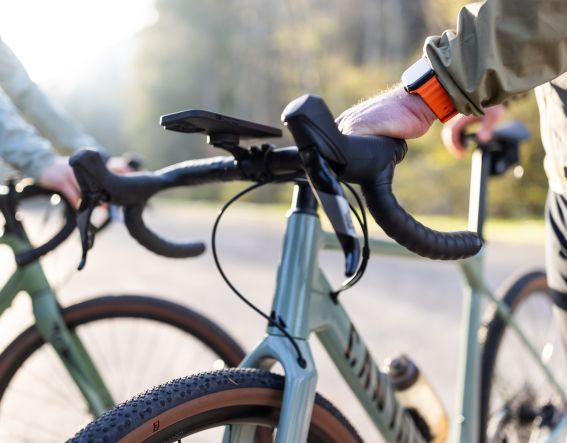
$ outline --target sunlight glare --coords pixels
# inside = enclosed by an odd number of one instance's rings
[[[0,36],[12,49],[20,59],[34,81],[41,82],[49,79],[70,67],[79,65],[97,53],[127,38],[144,27],[152,24],[156,18],[153,0],[20,0],[16,1],[0,0]]]

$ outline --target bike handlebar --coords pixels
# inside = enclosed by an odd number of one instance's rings
[[[125,224],[132,237],[148,249],[158,254],[174,258],[191,257],[201,254],[204,250],[204,244],[200,242],[175,242],[167,240],[154,233],[145,225],[142,215],[145,205],[150,197],[160,191],[177,186],[188,186],[202,184],[216,181],[235,168],[233,159],[219,157],[178,164],[152,173],[148,172],[139,172],[121,175],[115,174],[108,170],[103,158],[97,150],[87,149],[79,152],[71,157],[70,164],[73,168],[83,194],[82,207],[78,209],[83,212],[91,202],[89,196],[98,196],[99,200],[123,206]],[[81,236],[88,227],[83,226],[81,232]],[[84,242],[90,240],[83,238]]]
[[[49,240],[41,246],[15,254],[15,260],[18,266],[24,266],[38,259],[42,256],[53,250],[70,236],[76,226],[75,210],[71,203],[67,200],[63,194],[34,185],[30,185],[23,188],[20,194],[20,200],[42,195],[48,196],[56,194],[61,198],[65,206],[65,222],[61,230],[57,233]]]
[[[332,165],[338,177],[345,181],[360,184],[369,210],[377,224],[393,239],[411,251],[427,258],[449,260],[465,258],[476,254],[482,246],[482,241],[476,233],[467,231],[455,232],[441,232],[430,229],[416,220],[399,205],[392,191],[392,184],[395,166],[403,159],[407,151],[407,145],[403,140],[386,137],[345,135],[340,133],[329,110],[321,98],[307,95],[290,103],[282,113],[282,118],[294,136],[300,150],[308,150],[314,146]]]
[[[200,255],[205,249],[204,243],[199,241],[179,242],[168,240],[151,231],[144,222],[142,215],[148,199],[156,193],[162,190],[178,186],[191,186],[200,185],[225,179],[235,172],[234,160],[229,158],[217,157],[178,165],[160,170],[153,175],[146,173],[135,178],[129,182],[129,186],[121,188],[121,194],[111,194],[115,203],[124,205],[124,218],[125,224],[132,237],[145,247],[157,254],[172,258],[184,258]],[[139,196],[140,200],[131,204],[133,196]]]
[[[141,244],[155,253],[175,258],[196,256],[205,250],[202,242],[175,242],[163,239],[148,228],[143,221],[142,212],[149,198],[163,189],[179,186],[191,186],[214,182],[240,180],[265,181],[292,173],[296,177],[306,174],[339,237],[347,258],[347,274],[355,271],[358,260],[353,259],[352,250],[357,255],[358,241],[353,241],[355,235],[348,211],[348,204],[339,186],[330,182],[338,179],[361,185],[368,208],[374,219],[390,237],[410,250],[424,257],[449,260],[464,258],[476,254],[482,246],[482,241],[475,232],[443,232],[435,231],[418,222],[400,206],[393,195],[391,186],[395,167],[405,156],[407,149],[405,141],[386,137],[356,136],[344,135],[339,132],[327,107],[319,97],[304,96],[289,104],[281,116],[293,135],[298,147],[252,149],[236,158],[231,156],[188,161],[173,165],[152,173],[147,172],[116,175],[109,171],[99,153],[94,150],[84,150],[74,155],[70,161],[83,192],[83,209],[104,200],[124,207],[125,221],[130,234]],[[88,234],[84,234],[83,248],[88,249]],[[312,156],[320,156],[320,161],[314,162]]]
[[[299,169],[297,149],[281,148],[274,152],[265,151],[261,154],[237,162],[234,157],[224,156],[181,162],[154,172],[139,172],[120,175],[115,174],[107,168],[104,159],[99,152],[93,149],[85,149],[72,156],[70,161],[82,191],[83,197],[80,213],[88,212],[88,205],[96,206],[97,202],[93,200],[108,202],[124,207],[124,221],[129,232],[140,244],[157,254],[172,258],[183,258],[197,256],[205,250],[204,244],[199,241],[179,242],[167,240],[150,230],[144,222],[142,214],[149,198],[165,189],[182,186],[193,186],[222,181],[245,180],[262,180],[262,175],[271,174],[270,165],[278,164],[278,170],[291,172]],[[91,241],[88,232],[88,222],[79,214],[79,226],[83,241],[83,247],[89,250]]]
[[[369,210],[378,225],[393,239],[413,252],[421,256],[433,259],[448,260],[462,259],[476,254],[482,248],[482,241],[476,233],[467,231],[453,232],[442,232],[431,229],[418,221],[401,207],[397,201],[391,189],[394,167],[388,167],[375,181],[360,184]]]
[[[76,225],[75,212],[73,207],[69,201],[61,193],[31,184],[24,186],[21,190],[16,188],[12,182],[7,187],[7,193],[0,196],[0,208],[5,220],[5,232],[13,234],[23,240],[27,241],[27,237],[22,224],[16,215],[18,206],[20,202],[30,198],[41,196],[49,196],[58,195],[64,204],[65,208],[65,223],[57,233],[50,239],[43,244],[37,247],[15,253],[15,258],[16,264],[20,267],[26,266],[57,247],[72,233]]]

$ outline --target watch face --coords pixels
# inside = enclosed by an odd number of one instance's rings
[[[428,80],[433,75],[433,71],[430,64],[429,60],[427,58],[423,57],[407,69],[402,75],[402,82],[407,90],[414,90],[420,86]]]

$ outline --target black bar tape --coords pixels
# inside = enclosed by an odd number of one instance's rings
[[[76,226],[76,216],[74,208],[68,200],[61,194],[55,191],[49,190],[35,185],[31,185],[25,187],[19,194],[18,198],[20,201],[24,199],[43,195],[48,196],[55,194],[59,195],[65,205],[65,223],[59,232],[44,244],[35,248],[15,254],[15,259],[17,266],[21,267],[25,266],[38,259],[42,256],[53,250],[70,236]]]
[[[142,215],[146,201],[140,204],[133,206],[128,206],[124,208],[125,224],[132,237],[137,240],[140,244],[156,254],[172,258],[184,258],[196,256],[204,252],[205,246],[203,242],[175,242],[167,240],[148,229],[144,223]]]
[[[478,253],[482,246],[482,241],[476,233],[466,231],[454,232],[441,232],[430,229],[416,220],[399,205],[392,192],[391,181],[385,181],[379,177],[374,183],[362,183],[362,189],[369,211],[388,236],[418,255],[432,259],[451,260],[467,258]],[[389,175],[393,175],[393,163],[390,169]],[[383,177],[385,171],[379,176]]]

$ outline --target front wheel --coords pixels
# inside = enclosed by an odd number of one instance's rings
[[[143,296],[106,296],[85,301],[62,310],[63,317],[70,330],[74,331],[91,357],[114,401],[121,402],[150,387],[197,370],[206,370],[226,366],[237,366],[245,354],[240,346],[218,326],[203,316],[183,306],[158,298]],[[18,336],[0,356],[0,442],[62,442],[93,419],[82,395],[52,347],[46,343],[36,327],[32,326]]]
[[[547,435],[565,412],[558,394],[547,381],[543,373],[513,330],[495,311],[487,327],[482,357],[481,412],[481,441],[488,443],[529,443]],[[509,308],[515,321],[538,352],[539,357],[564,387],[567,380],[565,369],[565,353],[552,311],[553,305],[544,272],[535,271],[520,276],[512,281],[502,293],[502,300]]]
[[[256,426],[256,430],[247,441],[264,443],[273,442],[283,395],[284,377],[267,372],[253,369],[233,369],[200,374],[171,381],[122,404],[108,412],[79,432],[70,442],[81,443],[100,441],[117,442],[199,442],[221,441],[225,427],[229,433],[233,424],[248,424]],[[318,394],[314,405],[308,441],[319,443],[349,443],[362,442],[354,429],[335,407]]]

